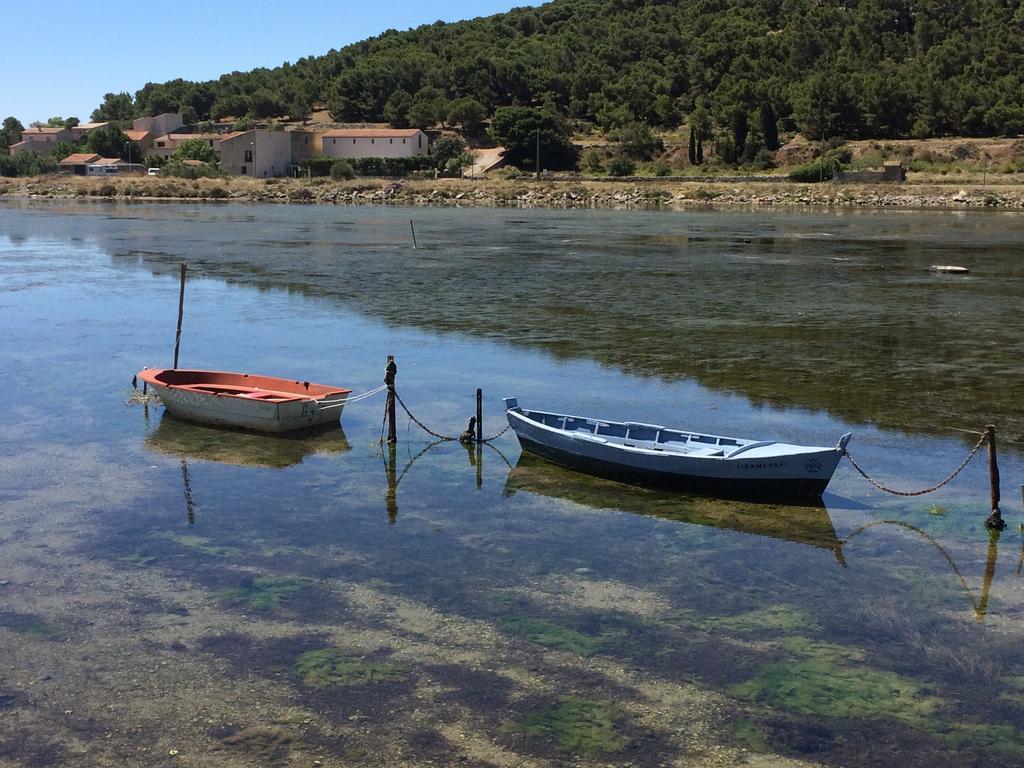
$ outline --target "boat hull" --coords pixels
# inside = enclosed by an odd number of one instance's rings
[[[688,491],[725,498],[769,500],[791,500],[812,499],[820,497],[830,482],[831,477],[815,478],[745,477],[736,475],[720,476],[684,474],[641,467],[626,466],[621,463],[556,448],[519,435],[519,442],[524,451],[575,471],[625,483],[675,491]]]
[[[284,433],[331,423],[339,423],[350,390],[268,377],[222,372],[182,371],[147,371],[139,374],[160,398],[168,413],[177,418],[198,423],[236,428],[268,433]]]
[[[770,500],[796,500],[820,497],[828,485],[841,457],[841,449],[797,446],[784,446],[783,450],[772,453],[756,444],[749,450],[737,450],[736,457],[707,458],[669,450],[657,450],[619,445],[594,435],[581,435],[545,426],[514,410],[508,410],[507,417],[524,451],[574,470],[618,481],[671,490],[690,491],[728,498]]]

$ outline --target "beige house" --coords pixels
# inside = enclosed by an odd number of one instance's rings
[[[90,122],[88,123],[80,124],[69,129],[74,140],[79,140],[91,131],[107,125],[107,122]]]
[[[304,161],[322,154],[322,136],[317,133],[300,129],[287,131],[291,138],[291,164],[296,167]]]
[[[338,129],[325,132],[321,135],[323,156],[332,157],[357,158],[365,157],[398,158],[427,155],[429,151],[429,139],[421,129],[393,129],[361,128],[359,129]]]
[[[10,154],[29,152],[40,154],[52,151],[56,145],[63,142],[70,143],[73,139],[71,130],[63,127],[52,127],[43,126],[39,127],[32,127],[23,131],[21,135],[22,141],[10,146]]]
[[[137,144],[139,148],[140,153],[143,158],[149,155],[155,139],[154,135],[150,132],[145,130],[125,130],[121,132],[128,140]]]
[[[228,134],[212,133],[208,134],[190,133],[172,133],[157,136],[146,154],[158,156],[166,161],[185,140],[200,140],[209,144],[219,156],[221,142]]]
[[[181,114],[177,113],[164,113],[160,115],[152,117],[144,117],[133,120],[133,131],[145,131],[157,136],[169,134],[183,127],[183,119]]]
[[[288,175],[292,164],[294,132],[254,129],[248,131],[225,134],[220,141],[219,151],[220,167],[228,174],[259,178],[278,177]]]

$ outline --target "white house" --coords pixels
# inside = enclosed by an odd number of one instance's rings
[[[164,113],[157,116],[137,118],[133,122],[133,131],[143,131],[151,133],[155,136],[162,136],[173,132],[183,127],[183,122],[182,115],[178,113]]]
[[[262,129],[224,134],[219,143],[219,159],[222,170],[229,174],[258,178],[278,177],[288,175],[292,161],[292,133],[281,130],[273,131]]]
[[[429,151],[429,139],[421,129],[400,129],[360,128],[358,129],[335,129],[321,134],[322,154],[329,157],[358,158],[364,157],[399,158],[427,155]]]

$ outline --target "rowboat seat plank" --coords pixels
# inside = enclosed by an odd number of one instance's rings
[[[711,447],[702,447],[698,448],[691,448],[686,451],[687,455],[697,457],[720,457],[724,456],[724,451],[720,449]]]

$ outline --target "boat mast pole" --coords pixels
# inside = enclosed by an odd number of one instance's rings
[[[185,287],[187,264],[183,261],[180,265],[180,285],[177,324],[175,344],[174,351],[173,368],[175,371],[178,367],[180,340],[182,329],[183,310]]]

